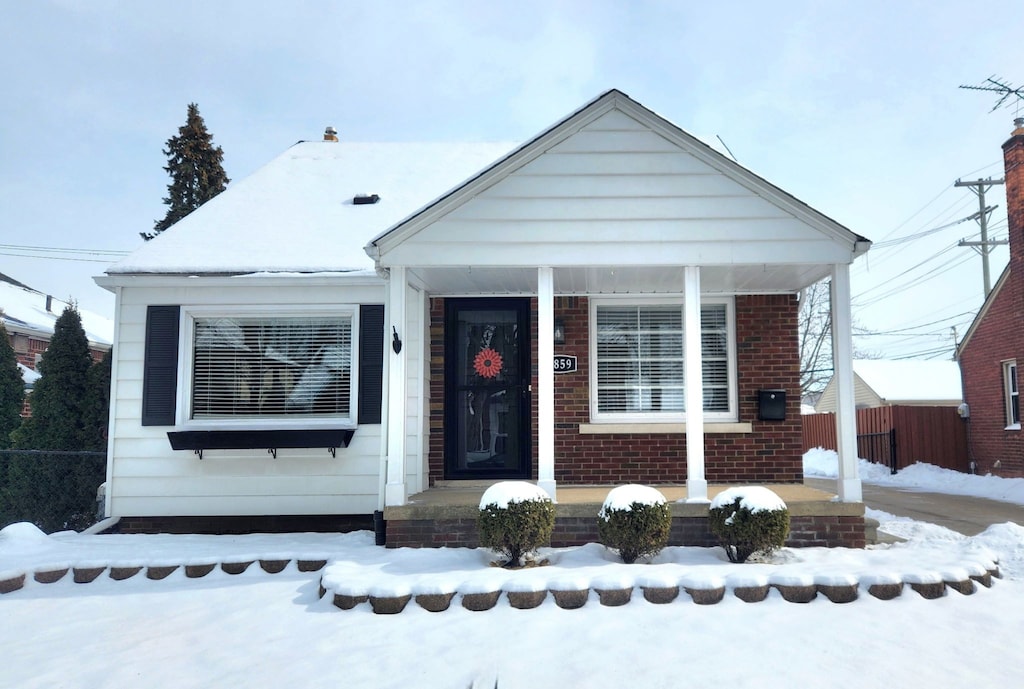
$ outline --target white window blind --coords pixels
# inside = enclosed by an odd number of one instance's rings
[[[197,419],[275,416],[350,416],[352,395],[352,320],[350,316],[333,317],[196,317],[194,324],[191,418]]]
[[[683,311],[681,305],[598,305],[596,309],[597,413],[610,415],[647,414],[679,415],[685,412]],[[726,304],[708,304],[701,308],[702,350],[702,374],[705,412],[729,412],[729,336]]]

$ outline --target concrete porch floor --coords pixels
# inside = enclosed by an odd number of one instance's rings
[[[498,481],[438,481],[435,486],[425,491],[411,495],[408,500],[409,506],[478,506],[480,499],[487,488]],[[559,505],[594,504],[601,505],[614,485],[560,485],[557,489],[557,500]],[[836,497],[835,493],[801,483],[795,484],[763,484],[777,494],[786,504],[802,502],[830,502]],[[654,485],[671,503],[687,498],[686,485]],[[708,485],[708,496],[712,499],[719,493],[733,486],[725,484]]]

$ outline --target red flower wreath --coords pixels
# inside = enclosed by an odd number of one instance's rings
[[[497,376],[501,370],[503,363],[501,355],[493,349],[489,347],[480,351],[475,357],[473,366],[475,370],[481,377],[488,378],[493,378]]]

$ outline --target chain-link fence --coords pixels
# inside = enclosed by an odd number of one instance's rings
[[[97,522],[97,490],[105,479],[106,452],[84,451],[0,450],[0,528],[15,522],[31,522],[47,533],[71,529],[81,530]]]

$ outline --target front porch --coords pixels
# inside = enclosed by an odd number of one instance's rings
[[[431,489],[409,496],[405,505],[387,506],[384,511],[387,547],[478,547],[476,520],[481,497],[491,481],[441,481]],[[786,545],[794,547],[840,547],[863,548],[866,542],[863,502],[838,502],[835,494],[800,483],[768,485],[787,503],[791,518],[791,532]],[[599,541],[597,531],[597,515],[612,485],[559,485],[556,509],[556,522],[551,547],[566,547]],[[685,485],[656,485],[672,504],[673,523],[669,544],[680,546],[713,546],[718,543],[707,528],[708,503],[687,503],[688,491]],[[711,484],[707,491],[709,499],[731,486],[723,484]]]

